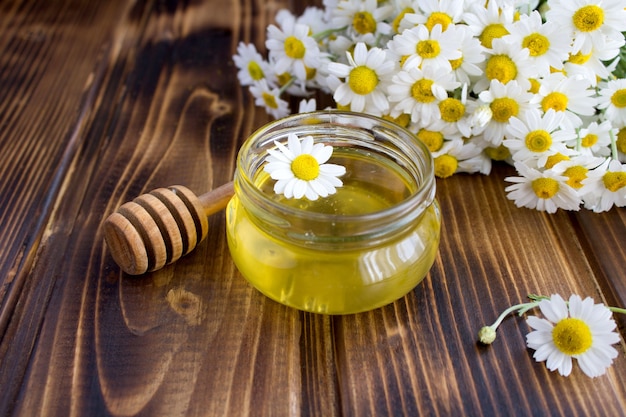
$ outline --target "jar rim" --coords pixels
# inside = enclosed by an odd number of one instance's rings
[[[254,201],[260,203],[266,208],[279,211],[289,217],[302,218],[312,222],[337,222],[377,224],[388,224],[393,222],[408,223],[417,217],[433,203],[435,195],[434,159],[427,147],[409,130],[383,118],[363,113],[330,109],[321,111],[296,114],[270,122],[253,132],[240,148],[238,154],[235,186],[251,194]],[[404,199],[386,208],[362,214],[338,214],[307,211],[282,203],[271,198],[254,184],[253,175],[264,161],[265,156],[254,161],[249,160],[258,141],[275,131],[297,126],[306,127],[316,126],[331,130],[335,127],[370,129],[397,134],[399,139],[407,139],[395,145],[401,146],[404,152],[408,152],[406,161],[415,166],[420,178],[412,178],[416,183],[416,188]],[[403,221],[403,217],[411,218]],[[249,166],[257,164],[256,168]]]

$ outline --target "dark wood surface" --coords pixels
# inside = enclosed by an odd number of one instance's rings
[[[522,317],[508,317],[490,348],[476,344],[476,332],[510,305],[525,301],[529,293],[590,296],[609,305],[626,306],[626,211],[618,208],[603,214],[561,212],[551,215],[515,207],[504,195],[504,177],[513,173],[510,167],[498,166],[490,176],[460,175],[438,182],[438,195],[444,219],[440,251],[430,274],[414,291],[395,303],[367,313],[345,316],[324,316],[295,311],[267,299],[248,285],[233,265],[226,244],[223,213],[211,217],[209,237],[192,254],[158,272],[132,278],[120,272],[103,243],[100,222],[119,205],[152,188],[181,183],[200,194],[232,179],[236,151],[245,138],[269,119],[239,86],[231,58],[240,40],[263,46],[266,28],[280,7],[302,12],[306,1],[172,1],[2,0],[0,10],[0,416],[190,416],[257,415],[261,416],[508,415],[618,416],[626,410],[626,356],[624,341],[616,346],[620,354],[605,376],[589,380],[577,367],[568,379],[548,371],[543,363],[535,363],[524,339],[529,329]],[[616,317],[622,336],[626,325],[625,317]]]

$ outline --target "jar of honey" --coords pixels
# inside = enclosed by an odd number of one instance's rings
[[[239,271],[256,289],[277,302],[305,311],[327,314],[350,314],[369,310],[391,303],[411,291],[426,276],[436,257],[440,233],[440,213],[435,197],[435,183],[432,158],[427,148],[409,131],[384,119],[359,113],[332,111],[322,111],[295,115],[272,122],[253,133],[239,151],[234,181],[235,193],[226,210],[228,243],[231,255]],[[298,138],[311,137],[314,143],[332,147],[332,154],[327,162],[346,168],[336,192],[317,198],[289,198],[275,191],[275,181],[265,169],[270,153],[286,148],[289,136],[295,134]]]

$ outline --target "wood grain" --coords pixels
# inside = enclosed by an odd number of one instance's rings
[[[529,329],[523,317],[511,316],[503,324],[492,347],[476,344],[476,332],[510,305],[525,301],[528,293],[576,293],[615,305],[626,306],[624,271],[626,232],[624,208],[602,214],[559,212],[552,215],[515,207],[504,195],[504,179],[513,168],[498,165],[490,176],[462,175],[439,181],[437,194],[444,220],[440,250],[430,274],[414,291],[391,305],[361,315],[325,316],[299,312],[273,302],[250,287],[233,266],[226,244],[223,213],[210,217],[208,238],[192,253],[154,273],[133,277],[120,272],[103,243],[102,220],[123,203],[157,187],[181,183],[199,195],[232,180],[238,147],[253,130],[270,120],[239,86],[231,58],[239,41],[254,42],[262,51],[266,27],[281,7],[300,12],[311,3],[304,1],[143,0],[132,2],[1,0],[0,9],[0,241],[0,416],[123,416],[222,415],[226,416],[531,415],[622,415],[626,406],[626,345],[617,345],[620,355],[606,375],[592,380],[577,369],[566,379],[535,362],[524,338]],[[625,318],[619,317],[620,333],[624,335]]]

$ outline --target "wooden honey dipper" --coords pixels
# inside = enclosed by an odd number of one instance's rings
[[[107,217],[103,224],[105,239],[112,256],[123,271],[131,275],[137,275],[160,269],[192,251],[208,235],[208,216],[224,209],[234,192],[233,183],[230,182],[198,197],[186,187],[178,185],[156,189],[120,206],[117,211]]]

